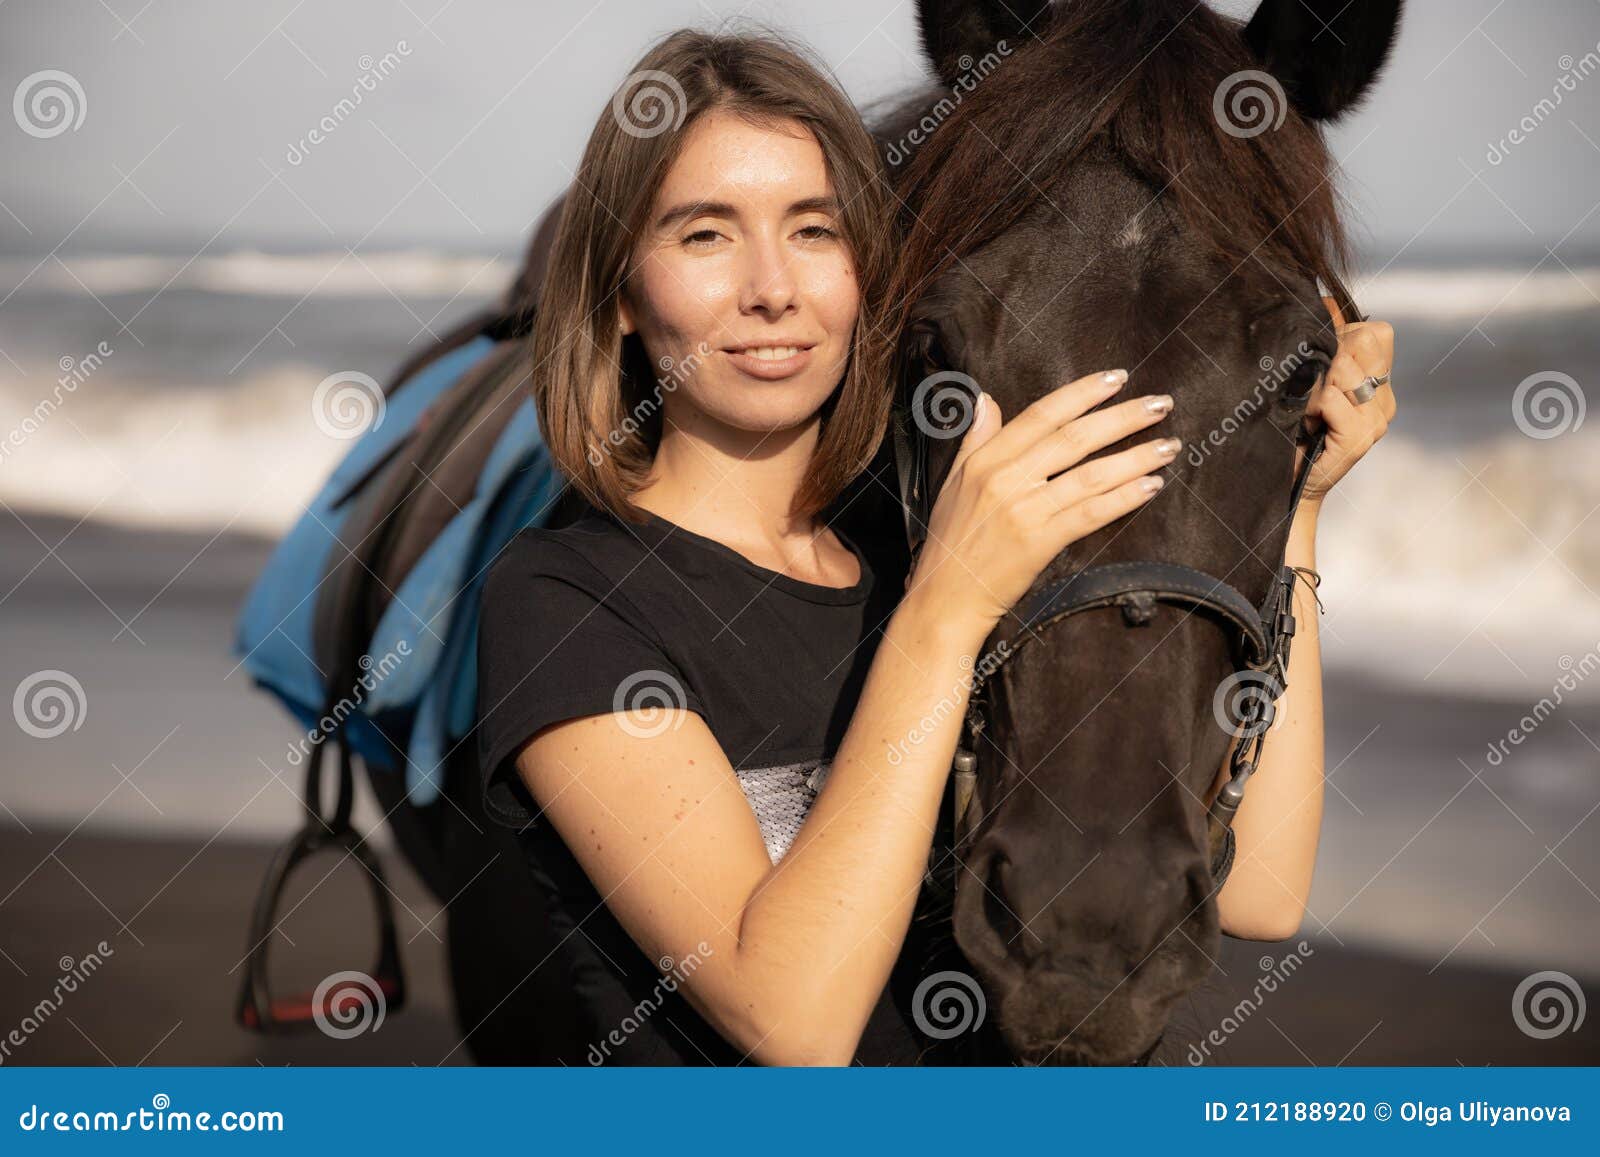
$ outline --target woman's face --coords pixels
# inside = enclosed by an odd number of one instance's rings
[[[698,118],[657,194],[622,294],[621,318],[624,331],[639,333],[658,380],[666,385],[668,415],[679,425],[697,419],[680,405],[686,398],[701,415],[739,430],[762,432],[785,430],[808,421],[840,383],[860,302],[853,263],[836,223],[838,207],[819,144],[803,126],[790,120],[761,128],[720,110]]]

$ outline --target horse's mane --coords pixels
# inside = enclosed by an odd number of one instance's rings
[[[1343,280],[1348,247],[1340,220],[1332,157],[1315,126],[1289,107],[1280,126],[1249,138],[1227,132],[1213,110],[1214,97],[1230,76],[1259,67],[1242,40],[1241,25],[1195,0],[1102,0],[1096,3],[1059,5],[1041,39],[1011,47],[1004,64],[971,88],[906,163],[894,181],[903,210],[904,247],[897,272],[894,323],[904,333],[917,298],[945,270],[1006,231],[1051,191],[1076,158],[1097,145],[1108,149],[1171,204],[1191,231],[1235,268],[1259,256],[1321,278],[1350,321],[1357,317]],[[1279,92],[1269,117],[1285,105]]]

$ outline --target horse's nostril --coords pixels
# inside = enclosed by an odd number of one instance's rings
[[[988,861],[984,875],[985,892],[984,899],[984,911],[987,922],[1004,944],[1010,947],[1023,926],[1010,906],[1015,900],[1006,893],[1005,876],[1010,865],[1003,853],[997,853]]]

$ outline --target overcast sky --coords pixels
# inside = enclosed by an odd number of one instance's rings
[[[567,181],[588,130],[630,65],[655,36],[685,24],[708,27],[733,16],[793,32],[813,46],[859,104],[895,92],[920,76],[911,0],[506,0],[341,0],[337,4],[271,0],[11,0],[0,7],[0,74],[15,114],[0,123],[0,246],[9,251],[192,250],[209,241],[212,254],[247,245],[297,249],[353,245],[365,251],[423,243],[490,251],[514,247],[537,212]],[[1600,4],[1593,0],[1411,0],[1397,55],[1367,109],[1334,132],[1360,222],[1373,253],[1534,252],[1553,245],[1569,263],[1600,250]],[[17,89],[46,69],[67,73],[81,91],[82,124],[53,136],[29,135],[15,116]],[[399,63],[319,145],[297,145],[387,52]],[[1494,164],[1488,154],[1526,117],[1537,124]],[[1562,103],[1541,113],[1538,102],[1559,92]],[[1254,7],[1244,0],[1218,5],[1239,14]]]

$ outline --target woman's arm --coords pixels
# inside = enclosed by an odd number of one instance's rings
[[[1300,927],[1310,889],[1321,824],[1324,784],[1324,738],[1322,677],[1316,590],[1304,580],[1296,582],[1292,612],[1296,619],[1285,692],[1276,703],[1277,718],[1262,745],[1260,762],[1233,823],[1237,848],[1235,864],[1217,899],[1221,929],[1232,936],[1256,940],[1282,940],[1294,936]],[[1320,501],[1302,502],[1291,525],[1284,565],[1316,568],[1315,537]]]
[[[1324,726],[1318,604],[1311,584],[1297,581],[1293,609],[1298,627],[1291,650],[1285,694],[1276,704],[1281,720],[1267,733],[1259,765],[1234,822],[1238,859],[1218,898],[1222,930],[1240,938],[1269,940],[1286,939],[1298,931],[1306,908],[1318,844],[1324,789]],[[1323,298],[1338,337],[1338,349],[1323,381],[1308,402],[1306,420],[1325,424],[1327,435],[1323,453],[1314,465],[1292,523],[1285,558],[1286,565],[1315,568],[1315,534],[1324,496],[1385,435],[1398,410],[1394,392],[1387,380],[1394,358],[1394,331],[1383,321],[1346,323],[1334,299]],[[1366,403],[1356,403],[1351,396],[1368,376],[1385,380]],[[1302,444],[1297,454],[1297,471],[1306,449]]]
[[[848,1064],[904,941],[968,694],[965,678],[989,628],[974,620],[936,612],[913,590],[886,627],[850,725],[811,811],[786,856],[773,866],[731,765],[699,715],[685,712],[661,733],[646,736],[622,715],[592,716],[546,727],[524,748],[517,761],[519,773],[624,928],[652,959],[699,957],[684,994],[721,1034],[763,1064]],[[931,714],[929,706],[944,701],[950,710]]]
[[[900,952],[925,871],[938,812],[969,697],[972,667],[992,624],[929,605],[922,592],[913,589],[894,616],[877,651],[859,704],[822,788],[785,859],[764,880],[744,913],[740,937],[759,972],[784,989],[794,1017],[824,1032],[823,1056],[847,1065]]]
[[[1120,371],[1082,378],[1038,399],[1007,425],[993,400],[979,405],[932,512],[908,592],[888,624],[828,776],[786,856],[774,867],[729,761],[699,715],[678,711],[667,729],[633,727],[625,713],[590,716],[542,729],[518,755],[518,772],[625,930],[651,957],[699,958],[684,995],[722,1035],[764,1063],[849,1063],[901,949],[926,863],[978,651],[997,621],[1063,547],[1140,507],[1156,490],[1147,479],[1177,452],[1159,438],[1083,464],[1083,458],[1163,419],[1168,407],[1140,398],[1098,410],[1127,380]]]

